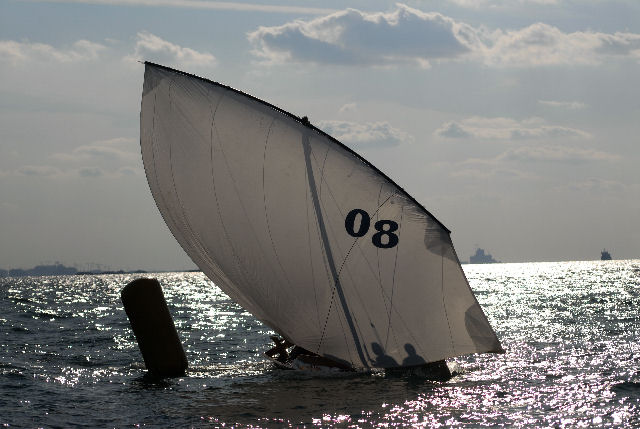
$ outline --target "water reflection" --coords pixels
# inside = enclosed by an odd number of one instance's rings
[[[274,423],[280,419],[291,424],[314,424],[315,419],[323,418],[323,424],[334,423],[342,416],[349,416],[351,420],[366,419],[368,414],[385,412],[387,404],[402,404],[408,401],[417,401],[421,395],[444,387],[440,384],[413,377],[389,377],[381,373],[371,374],[335,373],[323,376],[301,374],[290,371],[272,370],[257,379],[241,379],[229,385],[209,388],[184,412],[204,416],[215,416],[221,421],[247,423],[260,419]]]
[[[124,426],[135,425],[195,427],[240,424],[273,427],[286,425],[329,426],[511,426],[548,427],[605,426],[640,427],[638,309],[640,305],[640,261],[615,261],[611,263],[589,262],[477,265],[464,268],[481,305],[508,353],[501,355],[475,355],[456,359],[462,370],[447,382],[432,382],[423,378],[377,372],[362,374],[305,374],[275,370],[262,354],[270,345],[270,330],[226,297],[200,273],[157,273],[191,364],[187,377],[156,381],[146,379],[144,365],[119,300],[120,289],[133,278],[125,276],[84,276],[49,278],[0,279],[0,410],[0,423],[16,426]],[[403,362],[418,362],[422,359],[407,343]],[[382,346],[370,345],[376,360],[388,361]]]

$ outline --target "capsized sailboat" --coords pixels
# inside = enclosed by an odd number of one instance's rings
[[[504,351],[470,288],[452,244],[449,230],[404,190],[358,154],[301,118],[228,86],[156,64],[146,62],[140,124],[142,157],[149,186],[158,208],[174,237],[197,266],[225,293],[287,341],[324,358],[354,369],[409,367],[467,354]]]

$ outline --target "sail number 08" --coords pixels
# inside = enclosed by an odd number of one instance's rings
[[[377,232],[372,237],[372,241],[373,245],[379,248],[391,248],[397,245],[399,241],[399,237],[395,233],[399,227],[397,222],[390,220],[380,220],[374,223],[374,228]],[[371,222],[371,218],[365,210],[359,209],[352,209],[347,215],[345,219],[345,228],[348,234],[355,238],[363,237],[369,230]],[[356,230],[356,218],[360,216],[360,221]],[[382,239],[386,236],[386,240]]]

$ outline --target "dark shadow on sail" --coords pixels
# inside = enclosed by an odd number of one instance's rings
[[[307,177],[311,194],[314,209],[327,260],[334,282],[334,286],[344,313],[344,315],[361,363],[366,366],[366,362],[362,347],[355,326],[340,280],[339,275],[332,252],[321,208],[311,161],[310,133],[306,130],[302,136],[302,143],[307,171]],[[317,348],[319,349],[323,338],[321,338]],[[326,318],[330,315],[331,308],[330,306]]]
[[[392,368],[400,366],[391,356],[387,355],[381,345],[376,342],[371,343],[371,348],[375,355],[375,359],[372,365],[377,368]]]
[[[492,330],[481,309],[478,305],[472,305],[465,311],[465,326],[469,336],[478,349],[483,349],[489,352],[504,353],[504,351]]]
[[[421,356],[417,355],[415,348],[412,344],[407,343],[403,346],[408,355],[403,361],[402,366],[411,366],[422,365],[426,363],[426,362]]]
[[[425,227],[424,243],[427,250],[437,255],[448,259],[455,262],[457,265],[458,261],[456,256],[452,249],[452,245],[449,233],[440,226],[434,223],[433,225],[429,225]]]

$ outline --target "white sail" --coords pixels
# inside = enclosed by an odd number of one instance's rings
[[[357,368],[408,366],[476,352],[503,352],[500,343],[471,291],[453,247],[448,230],[424,208],[385,175],[341,143],[293,115],[226,86],[151,63],[146,63],[141,116],[141,143],[144,165],[151,192],[167,225],[187,254],[218,287],[267,325],[293,343],[322,356],[333,358]]]

